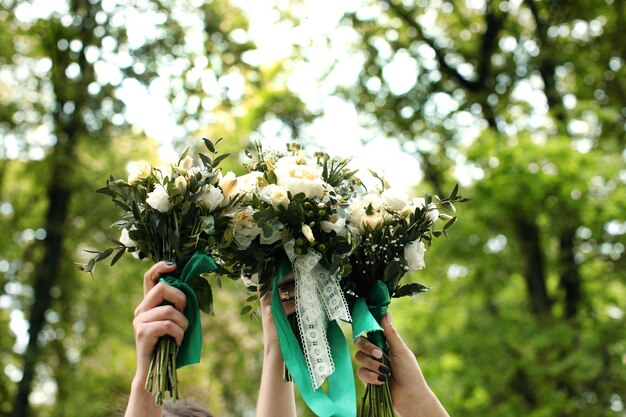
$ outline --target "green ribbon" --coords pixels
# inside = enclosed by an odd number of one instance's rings
[[[356,417],[356,394],[350,353],[345,337],[338,324],[334,321],[329,322],[327,330],[327,336],[335,366],[335,372],[328,377],[328,395],[321,387],[315,391],[312,386],[305,358],[299,343],[294,334],[287,319],[278,290],[278,283],[291,269],[289,262],[284,258],[277,266],[273,283],[272,300],[272,313],[277,330],[281,352],[285,363],[290,374],[306,404],[319,417]]]
[[[183,312],[189,323],[182,342],[179,348],[176,361],[176,368],[200,362],[202,343],[202,335],[200,318],[199,313],[199,305],[197,297],[189,282],[204,273],[215,270],[217,266],[214,260],[206,250],[198,250],[193,255],[183,269],[180,277],[170,276],[161,278],[160,281],[168,284],[182,291],[186,297],[186,305]]]
[[[353,334],[354,340],[361,336],[367,336],[370,341],[384,351],[386,351],[386,338],[384,337],[383,330],[379,323],[381,322],[383,316],[387,313],[390,302],[390,297],[388,289],[383,281],[377,280],[365,297],[358,297],[352,306],[351,313]]]

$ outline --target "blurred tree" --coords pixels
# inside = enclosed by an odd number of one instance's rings
[[[129,326],[141,285],[136,282],[130,294],[124,276],[138,276],[149,266],[122,266],[115,278],[94,284],[77,272],[73,261],[82,257],[82,248],[103,245],[106,231],[114,214],[105,199],[93,199],[93,192],[110,173],[122,178],[127,160],[146,158],[157,164],[154,141],[139,141],[138,116],[124,106],[139,94],[165,97],[177,126],[170,139],[181,146],[194,143],[184,139],[189,133],[200,131],[214,135],[225,134],[238,139],[226,142],[228,150],[237,151],[251,132],[266,119],[278,118],[296,134],[307,115],[298,99],[293,99],[277,79],[280,70],[260,68],[247,62],[244,55],[256,47],[249,39],[245,16],[225,0],[211,2],[183,1],[98,2],[72,0],[45,5],[28,1],[0,0],[0,78],[0,198],[2,233],[0,244],[0,321],[19,335],[28,321],[28,342],[13,339],[1,338],[0,415],[29,416],[34,404],[41,415],[110,415],[111,391],[126,392],[134,363],[132,332]],[[256,386],[243,383],[247,375],[234,372],[230,381],[243,384],[248,408],[256,393]],[[232,386],[217,384],[225,398],[241,399],[236,386]],[[231,410],[233,416],[246,410]],[[18,383],[15,388],[6,377]]]
[[[487,415],[608,415],[623,408],[625,338],[616,331],[623,318],[622,304],[614,298],[625,296],[623,264],[624,260],[624,134],[626,118],[626,76],[624,46],[620,38],[625,17],[624,2],[611,0],[595,2],[469,0],[464,2],[408,0],[363,1],[343,18],[342,29],[352,28],[355,39],[352,62],[363,62],[357,83],[338,90],[371,120],[371,127],[398,141],[421,161],[427,183],[437,194],[445,194],[455,180],[464,182],[473,201],[462,210],[463,221],[455,231],[450,251],[437,248],[431,256],[444,252],[453,265],[424,272],[430,276],[466,277],[463,282],[442,283],[442,298],[462,295],[464,301],[446,308],[451,317],[464,317],[459,323],[444,322],[440,331],[418,325],[407,330],[419,345],[436,346],[443,365],[450,357],[461,358],[463,364],[450,370],[454,377],[437,376],[453,394],[452,414]],[[440,311],[420,311],[422,319],[443,317]],[[436,341],[426,342],[425,332],[431,332]],[[522,278],[526,296],[520,296]]]

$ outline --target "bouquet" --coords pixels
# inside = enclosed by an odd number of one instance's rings
[[[290,144],[286,153],[266,151],[258,144],[255,151],[246,153],[252,162],[247,165],[248,173],[236,179],[237,192],[242,201],[232,217],[232,244],[222,253],[230,269],[248,277],[255,276],[262,294],[272,291],[272,310],[286,367],[309,407],[318,415],[355,415],[356,411],[354,385],[345,384],[346,378],[352,379],[351,363],[346,341],[337,323],[339,320],[350,321],[350,313],[339,284],[340,278],[350,273],[349,256],[356,242],[347,221],[349,200],[355,193],[354,171],[347,169],[348,160],[333,159],[320,152],[309,159],[297,144]],[[285,316],[276,284],[290,271],[294,272],[296,313],[290,322]],[[329,377],[329,397],[319,386]],[[246,306],[242,313],[252,312],[252,306]],[[346,406],[354,409],[340,411],[335,414],[336,410]]]
[[[353,322],[353,334],[355,338],[365,335],[385,353],[382,359],[384,365],[389,366],[386,341],[379,323],[387,310],[391,297],[411,296],[429,289],[418,283],[401,284],[401,279],[408,273],[425,268],[424,255],[434,238],[447,234],[448,228],[454,224],[457,218],[446,214],[440,214],[440,210],[446,208],[454,211],[454,203],[468,201],[457,195],[459,189],[455,187],[450,196],[443,199],[436,197],[415,198],[410,201],[402,194],[391,188],[385,188],[385,182],[381,180],[383,190],[366,193],[351,201],[348,219],[351,226],[357,229],[360,242],[350,256],[352,271],[350,275],[343,278],[342,287],[351,306]],[[361,404],[360,417],[394,417],[389,383],[383,385],[367,385]],[[435,224],[440,219],[447,221],[440,230],[435,230]]]
[[[96,191],[112,198],[113,203],[122,209],[121,219],[113,223],[112,227],[122,230],[119,240],[111,240],[116,245],[101,252],[89,250],[96,255],[80,268],[91,274],[97,263],[112,256],[112,266],[127,252],[139,259],[148,258],[155,262],[162,261],[173,261],[178,267],[172,276],[160,280],[178,288],[186,294],[187,302],[184,313],[190,323],[180,348],[172,337],[166,336],[161,338],[155,348],[145,386],[146,390],[154,394],[156,403],[161,405],[167,391],[174,400],[178,398],[177,368],[199,362],[202,339],[198,312],[212,313],[212,293],[210,283],[200,275],[211,271],[224,272],[214,261],[210,253],[222,242],[231,220],[228,213],[239,204],[237,199],[227,197],[220,186],[220,172],[218,165],[228,154],[216,156],[215,144],[204,138],[205,145],[211,156],[199,153],[200,165],[195,166],[187,147],[167,174],[146,163],[141,163],[129,176],[127,180],[108,178],[106,186]]]

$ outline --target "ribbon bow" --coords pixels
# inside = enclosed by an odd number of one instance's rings
[[[215,270],[217,266],[214,260],[206,250],[198,250],[193,255],[183,269],[180,277],[172,276],[163,277],[158,281],[166,283],[182,291],[186,297],[186,304],[183,313],[189,322],[189,326],[185,332],[182,343],[179,348],[176,361],[176,368],[200,362],[202,343],[202,334],[199,313],[199,305],[197,297],[194,291],[189,284],[191,280],[204,273]]]
[[[296,314],[305,356],[313,388],[318,389],[323,383],[326,378],[333,374],[335,367],[328,342],[327,331],[328,322],[342,320],[347,322],[351,321],[349,309],[337,280],[323,267],[319,263],[322,255],[310,249],[307,254],[297,256],[294,252],[294,241],[290,241],[284,244],[285,251],[292,264],[295,281],[295,292]]]

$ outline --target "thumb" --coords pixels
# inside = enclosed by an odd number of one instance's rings
[[[383,329],[384,335],[389,345],[391,352],[397,351],[400,348],[404,346],[404,343],[398,332],[392,323],[391,317],[391,313],[387,312],[383,317],[381,321],[381,325]]]

